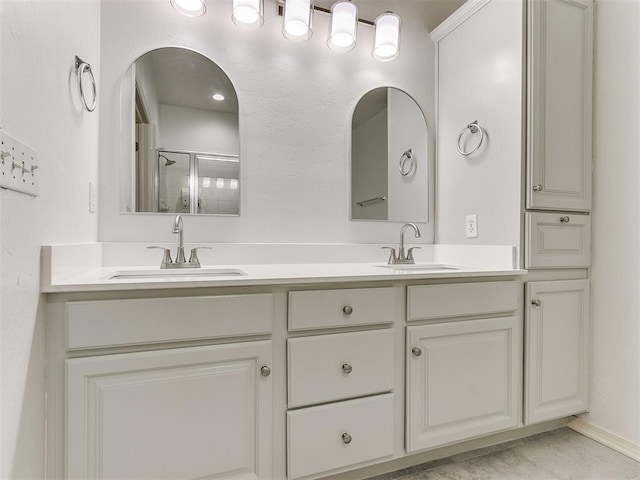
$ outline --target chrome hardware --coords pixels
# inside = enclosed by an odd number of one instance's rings
[[[4,151],[0,152],[0,158],[1,158],[3,163],[4,163],[4,159],[11,156],[11,153],[7,151]]]
[[[541,306],[542,303],[541,300],[537,299],[533,300],[532,300],[531,304],[537,307]]]
[[[483,142],[484,138],[484,132],[482,128],[478,125],[477,120],[463,128],[459,135],[457,143],[457,148],[459,153],[464,156],[468,156],[478,151]],[[468,129],[472,135],[473,134],[480,133],[480,139],[476,147],[469,152],[465,152],[462,148],[461,141],[464,134]]]
[[[147,249],[159,249],[163,250],[163,257],[160,269],[172,268],[169,266],[172,264],[172,260],[170,250],[166,248],[157,246],[148,246]]]
[[[411,351],[414,356],[418,357],[422,355],[422,351],[421,349],[417,347],[413,347]]]
[[[265,365],[261,367],[260,372],[262,376],[267,377],[271,374],[271,368]]]
[[[75,58],[75,68],[77,79],[78,88],[83,106],[87,111],[92,112],[95,110],[97,102],[97,91],[95,78],[91,69],[91,65],[85,62],[77,56]],[[93,98],[90,105],[88,102],[83,90],[82,81],[82,76],[86,73],[88,73],[92,88],[92,94]]]
[[[341,437],[344,444],[350,444],[352,440],[352,438],[347,432],[343,433]]]
[[[24,166],[24,163],[18,162],[14,160],[12,162],[12,169],[18,169],[22,170]]]
[[[31,172],[32,174],[40,167],[37,165],[32,165],[31,168]]]
[[[543,186],[540,184],[538,184],[533,186],[533,191],[536,192],[541,192],[543,190]]]
[[[404,152],[399,161],[398,170],[402,176],[413,176],[417,170],[417,166],[416,161],[411,148]]]
[[[172,233],[179,235],[177,256],[176,259],[175,264],[186,264],[186,261],[184,253],[183,230],[183,223],[181,215],[176,215],[174,220],[174,224],[172,229]]]
[[[212,249],[212,247],[195,247],[197,248],[192,248],[191,251],[190,257],[188,263],[192,265],[190,266],[193,268],[200,268],[201,265],[198,256],[197,251],[201,249]]]
[[[345,315],[351,315],[353,312],[353,307],[349,305],[344,305],[346,306],[343,306],[342,310]]]
[[[371,203],[374,203],[382,201],[386,201],[386,196],[379,196],[362,201],[358,202],[357,203],[358,206],[363,207]]]
[[[569,223],[570,221],[570,217],[568,216],[563,216],[560,218],[560,222],[563,223]]]
[[[341,368],[342,370],[345,374],[349,374],[351,373],[353,369],[351,365],[346,363],[344,364],[343,364]]]
[[[398,264],[415,264],[412,251],[417,248],[422,248],[420,247],[411,247],[405,256],[404,238],[404,234],[407,228],[412,227],[415,233],[415,238],[420,238],[421,234],[419,228],[413,223],[408,223],[403,225],[400,232],[400,241],[397,256],[395,249],[391,247],[381,247],[383,248],[390,249],[390,256],[387,263],[391,265]]]

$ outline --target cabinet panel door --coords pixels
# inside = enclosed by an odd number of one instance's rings
[[[519,382],[518,372],[521,367],[521,337],[518,317],[509,317],[464,321],[409,327],[407,334],[407,414],[406,443],[408,452],[414,452],[498,431],[516,427],[518,422]]]
[[[271,477],[271,376],[261,376],[261,366],[271,364],[271,341],[236,344],[72,359],[67,361],[67,478],[74,479],[251,479]]]
[[[591,210],[591,166],[592,96],[593,0],[539,0],[530,2],[529,54],[531,61],[529,68],[529,118],[527,208],[587,211]]]
[[[540,268],[587,268],[590,264],[591,249],[590,245],[591,233],[591,223],[589,215],[578,214],[527,212],[525,216],[525,233],[526,245],[525,268],[531,269]]]
[[[589,280],[584,280],[529,282],[526,288],[526,301],[525,390],[525,423],[530,424],[583,412],[587,410],[588,400]]]

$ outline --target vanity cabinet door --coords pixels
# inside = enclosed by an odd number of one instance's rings
[[[593,0],[537,0],[528,2],[530,10],[529,41],[529,111],[527,208],[536,209],[587,211],[591,209],[592,64],[593,40]]]
[[[530,282],[526,283],[525,346],[525,423],[530,424],[583,412],[588,408],[588,349],[589,327],[589,280],[571,280],[569,281],[552,281]]]
[[[67,407],[66,414],[67,436],[67,479],[199,479],[271,479],[272,377],[266,369],[271,366],[271,341],[257,341],[244,343],[103,356],[67,360]]]
[[[518,317],[502,317],[407,327],[407,387],[406,446],[409,453],[444,445],[499,431],[516,427],[518,423],[519,382],[521,365],[521,350],[518,345],[521,340]]]

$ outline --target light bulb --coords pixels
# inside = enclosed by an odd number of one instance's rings
[[[399,53],[399,39],[400,17],[390,12],[386,12],[375,19],[375,35],[374,48],[372,54],[373,58],[380,61],[389,61],[395,59]]]
[[[294,41],[302,41],[312,37],[312,22],[313,0],[286,0],[284,6],[283,35],[287,38]]]
[[[263,0],[233,0],[232,15],[232,19],[235,24],[243,28],[254,29],[258,28],[262,25],[264,20],[263,13]]]
[[[223,101],[225,99],[224,95],[220,94],[221,93],[217,93],[212,96],[213,100],[219,101]]]
[[[180,13],[186,16],[192,17],[196,17],[204,15],[206,11],[206,0],[169,0],[173,8]]]
[[[331,21],[330,34],[327,43],[328,47],[337,51],[347,51],[352,49],[356,43],[357,21],[357,7],[348,0],[340,0],[333,5],[331,9],[332,17]]]

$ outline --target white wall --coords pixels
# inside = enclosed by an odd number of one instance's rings
[[[0,427],[1,434],[0,479],[44,479],[44,320],[41,310],[42,300],[39,294],[39,267],[40,245],[46,243],[94,241],[98,238],[96,215],[88,213],[88,182],[97,182],[97,166],[98,114],[82,112],[78,100],[73,69],[76,54],[91,64],[99,77],[99,4],[93,0],[74,1],[38,0],[2,1],[0,6],[0,127],[39,151],[41,194],[37,199],[7,190],[0,190],[0,336],[1,394]],[[100,97],[97,109],[103,108]]]
[[[381,63],[370,58],[373,28],[360,25],[357,46],[350,52],[341,54],[326,48],[327,16],[320,13],[314,19],[315,33],[309,41],[298,43],[289,42],[281,33],[281,18],[276,15],[275,1],[265,1],[265,21],[262,28],[253,31],[241,30],[230,21],[230,2],[210,1],[205,17],[189,18],[177,14],[166,1],[103,1],[101,37],[102,99],[111,109],[102,109],[100,118],[101,198],[99,238],[104,241],[172,242],[171,217],[155,215],[120,215],[118,205],[118,193],[113,186],[118,184],[119,131],[118,108],[120,80],[133,60],[150,49],[169,46],[183,46],[201,53],[215,61],[228,75],[239,96],[242,216],[235,218],[191,217],[185,219],[186,239],[191,242],[396,242],[400,224],[376,222],[350,222],[349,161],[351,116],[359,97],[377,86],[392,86],[402,89],[414,97],[425,112],[430,132],[434,132],[434,49],[422,22],[413,12],[413,2],[398,4],[398,12],[402,17],[402,50],[395,62]],[[371,0],[368,4],[379,3],[381,13],[388,9],[385,1]],[[427,227],[421,225],[426,241],[432,238]]]
[[[439,65],[438,145],[436,217],[438,221],[436,243],[520,246],[522,162],[523,66],[523,2],[494,0],[488,4],[441,40],[438,47]],[[457,152],[457,141],[461,130],[475,120],[485,131],[484,143],[478,153],[465,157]],[[465,217],[472,214],[478,215],[478,238],[467,239],[465,233]],[[478,134],[466,146],[467,151],[477,146]]]
[[[640,4],[637,0],[597,0],[595,15],[595,71],[594,122],[595,140],[593,235],[592,250],[593,266],[591,274],[592,287],[593,347],[591,374],[591,390],[590,413],[585,420],[635,444],[640,456],[640,305],[637,300],[640,289],[640,222],[634,222],[640,207],[640,157],[638,153],[640,133]]]

